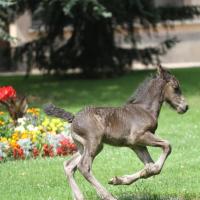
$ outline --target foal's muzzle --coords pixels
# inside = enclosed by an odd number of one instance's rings
[[[185,114],[183,113],[187,112],[188,108],[189,110],[189,105],[187,104],[182,105],[184,104],[180,104],[177,109],[177,112],[181,114]]]

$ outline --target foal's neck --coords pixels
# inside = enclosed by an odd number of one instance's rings
[[[163,95],[164,81],[159,78],[154,78],[156,79],[152,79],[147,86],[146,90],[143,93],[138,99],[136,98],[134,102],[135,103],[140,105],[141,106],[151,114],[154,119],[157,119],[159,115],[160,111],[162,105],[164,100]]]

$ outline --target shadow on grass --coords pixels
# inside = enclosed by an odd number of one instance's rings
[[[180,197],[166,196],[154,194],[146,194],[130,195],[126,195],[128,194],[120,196],[119,195],[118,200],[188,200],[191,198],[184,197]]]
[[[54,77],[32,76],[26,80],[22,77],[12,76],[14,77],[1,77],[0,85],[13,85],[17,90],[17,91],[30,97],[30,104],[33,104],[35,106],[40,106],[48,102],[51,102],[63,107],[69,108],[79,108],[88,105],[99,105],[97,106],[106,105],[110,105],[115,106],[123,104],[130,96],[136,88],[137,88],[138,84],[142,82],[144,78],[155,72],[155,70],[151,71],[135,71],[117,78],[100,80],[96,79],[70,79],[66,77]],[[184,95],[188,96],[196,95],[200,95],[200,81],[199,76],[200,72],[200,68],[189,68],[187,69],[178,69],[170,70],[180,81],[183,91]]]

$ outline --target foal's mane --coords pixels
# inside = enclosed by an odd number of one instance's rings
[[[132,95],[129,98],[126,103],[127,104],[133,103],[138,99],[139,99],[147,93],[147,91],[152,84],[155,80],[158,81],[156,80],[160,81],[159,80],[158,76],[150,74],[152,75],[149,76],[140,84],[139,85]]]

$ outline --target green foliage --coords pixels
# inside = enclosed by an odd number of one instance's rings
[[[167,7],[162,7],[158,8],[158,11],[160,15],[160,19],[159,19],[162,23],[162,21],[171,20],[177,20],[190,19],[196,16],[199,16],[200,14],[200,7],[198,6],[193,6],[187,7],[189,6],[177,7],[169,6]]]
[[[14,4],[15,4],[15,1],[13,0],[0,0],[0,6],[5,8]]]
[[[13,5],[16,3],[12,0],[0,0],[0,39],[7,41],[8,41],[12,39],[9,35],[8,32],[8,18],[7,20],[8,14],[8,7]]]
[[[83,13],[84,11],[86,15],[88,11],[88,7],[92,7],[93,16],[96,18],[103,17],[107,18],[112,16],[112,13],[108,11],[107,10],[98,0],[87,0],[83,1],[79,0],[64,0],[66,1],[62,1],[63,9],[64,13],[67,15],[75,16],[74,12],[73,14],[73,9],[78,6],[82,7]]]
[[[151,29],[156,30],[158,22],[168,27],[168,21],[190,19],[200,14],[200,8],[195,6],[175,7],[156,7],[153,0],[70,0],[51,0],[36,1],[32,0],[28,1],[23,0],[19,0],[9,8],[9,13],[11,20],[22,13],[27,9],[31,11],[34,19],[40,22],[37,29],[40,37],[36,40],[17,48],[15,54],[15,58],[22,61],[25,56],[27,59],[28,73],[34,64],[46,72],[64,73],[69,69],[79,68],[84,75],[91,77],[102,75],[112,76],[120,74],[126,70],[131,68],[132,61],[139,61],[146,64],[159,62],[159,56],[165,53],[179,41],[175,38],[168,38],[161,42],[156,48],[148,47],[139,50],[138,45],[141,41],[141,35],[136,29],[141,26],[147,34],[152,35]],[[119,27],[127,32],[126,38],[129,42],[132,48],[128,49],[121,48],[116,46],[114,41],[116,27]],[[72,35],[68,40],[63,37],[63,29],[66,27],[72,27]]]
[[[11,136],[12,133],[14,129],[14,126],[11,122],[9,116],[8,116],[4,114],[4,116],[0,116],[0,123],[1,121],[0,130],[0,137],[7,137]]]

